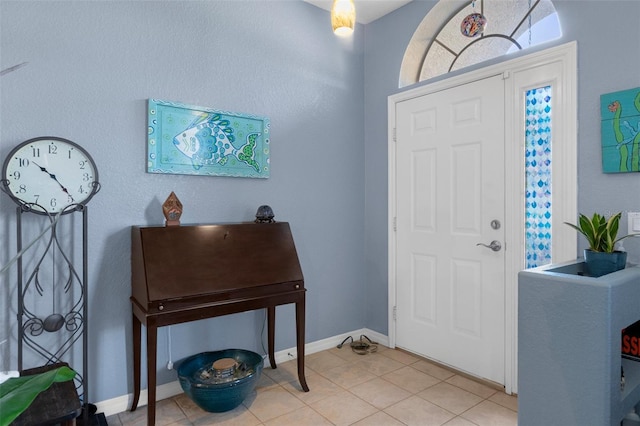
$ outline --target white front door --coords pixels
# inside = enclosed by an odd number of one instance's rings
[[[501,74],[492,77],[396,103],[396,192],[397,196],[396,321],[396,346],[441,362],[476,376],[504,384],[505,330],[505,263],[504,238],[505,234],[504,131],[504,82]]]
[[[517,333],[518,307],[517,274],[526,266],[527,228],[527,211],[525,147],[527,138],[527,92],[542,87],[551,87],[552,179],[552,263],[563,262],[577,257],[577,239],[574,230],[563,223],[576,221],[577,214],[577,44],[572,42],[492,65],[392,95],[388,98],[389,160],[389,346],[397,346],[504,384],[506,393],[517,392]],[[482,373],[478,365],[504,362],[504,372]],[[503,242],[501,251],[494,252],[476,244],[494,241]],[[484,123],[491,122],[502,110],[505,121],[480,131]],[[438,145],[428,145],[438,139],[450,154],[443,155]],[[503,150],[492,153],[496,142],[503,139]],[[491,320],[487,315],[493,310],[505,316]],[[440,130],[448,126],[452,136],[440,136]],[[490,228],[494,219],[501,220],[500,229]],[[490,90],[495,90],[493,101],[486,98]],[[504,208],[498,207],[500,195],[504,198]],[[498,186],[501,178],[504,186],[502,194]],[[490,342],[494,337],[498,342],[494,348]],[[481,214],[473,210],[480,204]],[[505,80],[499,85],[499,74]],[[495,282],[488,274],[496,274]],[[497,218],[503,210],[503,220]]]

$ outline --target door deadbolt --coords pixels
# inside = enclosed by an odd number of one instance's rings
[[[495,230],[496,230],[500,229],[501,225],[500,221],[495,219],[490,222],[490,224],[491,228]]]

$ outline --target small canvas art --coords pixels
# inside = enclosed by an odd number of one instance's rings
[[[640,87],[627,90],[601,95],[601,137],[603,173],[640,172]]]
[[[250,115],[215,110],[210,108],[187,105],[174,102],[148,99],[148,131],[147,172],[159,173],[261,178],[268,178],[270,173],[270,124],[267,118]]]

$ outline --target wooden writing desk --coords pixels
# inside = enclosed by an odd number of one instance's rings
[[[272,368],[276,368],[274,353],[275,329],[275,307],[283,304],[296,303],[296,332],[298,377],[303,390],[309,391],[304,374],[305,314],[305,290],[303,277],[289,225],[284,223],[264,223],[155,227],[132,227],[132,296],[134,359],[134,395],[131,411],[136,410],[140,395],[141,353],[141,324],[146,325],[147,334],[148,426],[154,426],[155,420],[157,350],[157,328],[170,325],[263,308],[267,308],[269,361]]]

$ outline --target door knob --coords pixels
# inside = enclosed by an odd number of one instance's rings
[[[500,250],[502,247],[500,242],[496,240],[493,240],[489,245],[481,243],[476,244],[477,246],[481,246],[486,247],[496,252]]]

